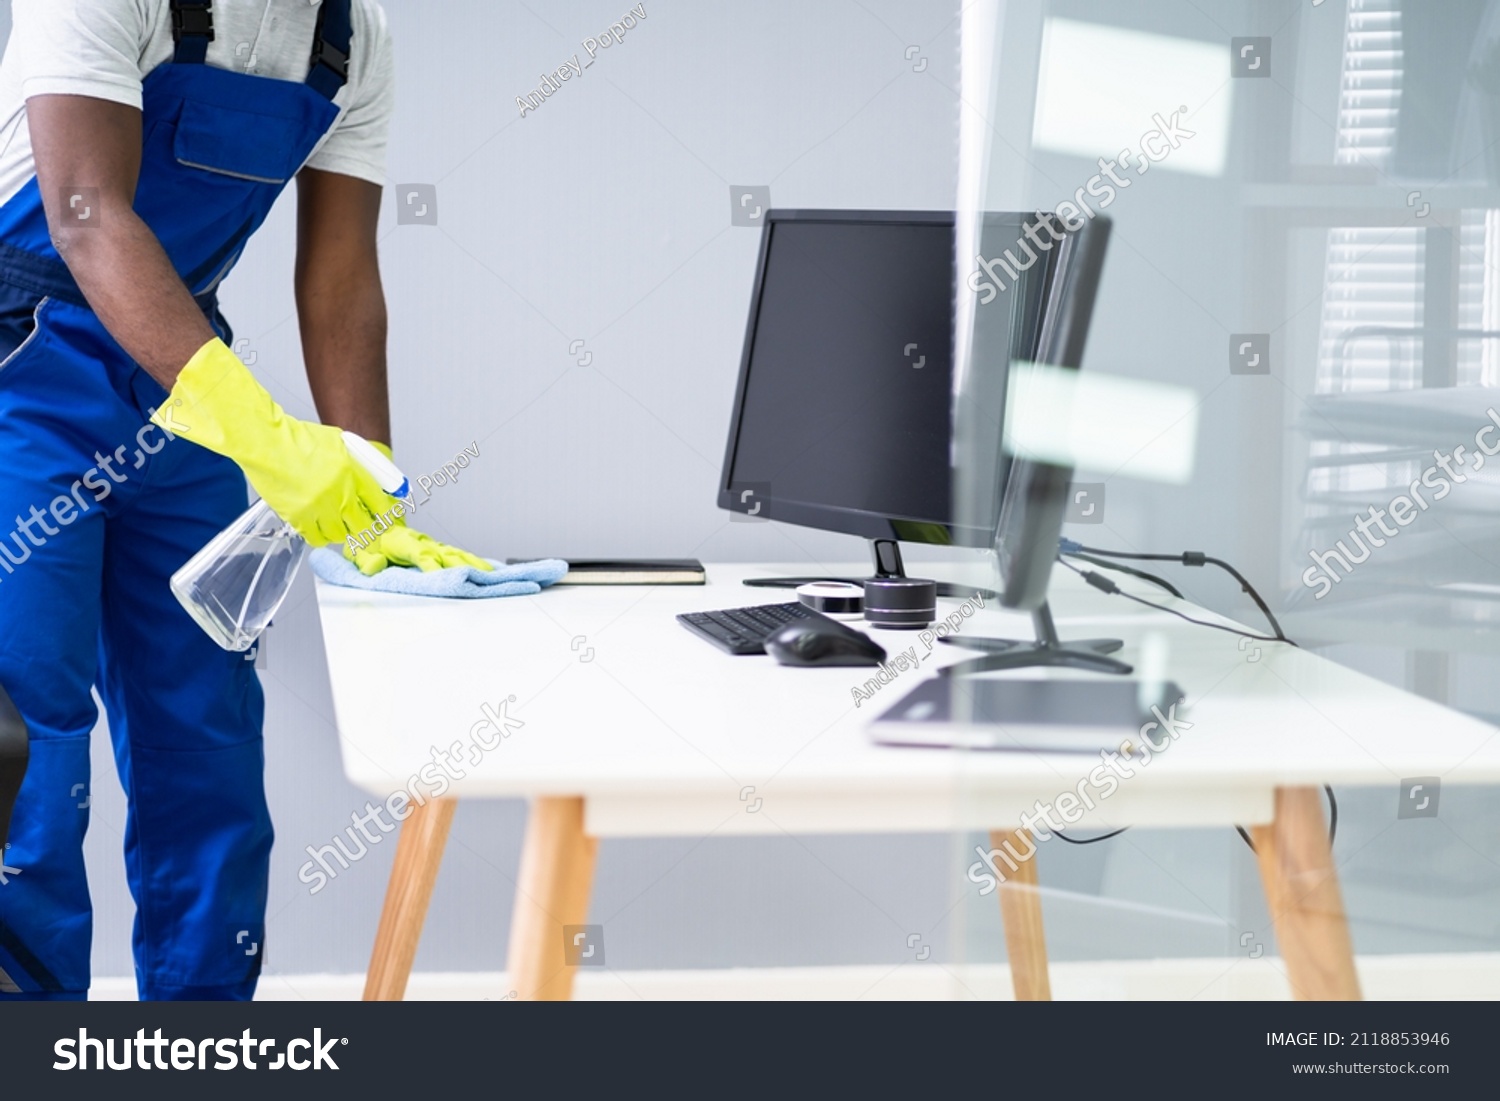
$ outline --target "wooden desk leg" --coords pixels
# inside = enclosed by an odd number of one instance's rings
[[[509,981],[520,1000],[570,1000],[576,968],[566,963],[564,926],[586,924],[598,840],[584,834],[584,799],[569,797],[546,797],[533,800],[527,827],[515,897],[508,956]]]
[[[1253,827],[1252,833],[1264,888],[1294,997],[1299,1000],[1358,1000],[1361,995],[1354,964],[1353,951],[1322,810],[1322,795],[1317,787],[1283,787],[1275,791],[1274,820],[1270,825]]]
[[[1009,872],[999,889],[999,900],[1015,1000],[1051,1000],[1050,983],[1036,861],[1034,854],[1030,859],[1018,862],[1017,870]],[[991,847],[1002,852],[1009,851],[1017,855],[1035,851],[1035,844],[1024,830],[997,830],[990,833]]]
[[[399,1000],[403,999],[447,839],[457,805],[456,800],[444,798],[413,806],[411,814],[401,826],[397,849],[367,977],[363,999],[369,1001]]]

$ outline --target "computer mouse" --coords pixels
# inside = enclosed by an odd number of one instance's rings
[[[887,657],[885,649],[868,636],[832,619],[817,616],[792,622],[773,633],[764,644],[767,652],[783,665],[808,667],[827,666],[872,666],[880,664]]]

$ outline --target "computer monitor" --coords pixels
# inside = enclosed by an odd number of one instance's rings
[[[1046,665],[1068,666],[1100,672],[1130,674],[1131,666],[1107,655],[1121,648],[1119,639],[1059,641],[1047,602],[1048,586],[1056,559],[1073,471],[1070,467],[1016,455],[1009,461],[1003,503],[995,530],[995,546],[1001,578],[1001,605],[1033,614],[1035,642],[951,636],[944,641],[986,652],[984,657],[943,669],[943,674],[952,675]],[[1053,224],[1063,237],[1056,249],[1056,263],[1047,280],[1035,363],[1075,369],[1080,365],[1104,263],[1111,226],[1109,218],[1099,216],[1071,231],[1055,220]]]
[[[771,211],[766,215],[718,500],[728,510],[871,539],[876,576],[902,576],[899,542],[986,547],[993,544],[1002,482],[996,477],[992,502],[960,524],[953,515],[953,347],[955,294],[959,293],[953,212]],[[1046,265],[1039,264],[1007,288],[1005,343],[1015,359],[1034,359],[1040,334]],[[995,213],[984,218],[995,233],[1019,236],[1028,215]],[[816,578],[765,578],[750,584],[793,586]]]

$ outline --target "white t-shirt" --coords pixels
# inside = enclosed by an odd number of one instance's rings
[[[0,204],[12,198],[36,174],[24,102],[28,97],[46,94],[82,95],[141,108],[143,78],[174,55],[169,0],[12,0],[12,32],[0,68]],[[340,114],[305,166],[384,185],[387,138],[394,97],[394,70],[390,37],[384,13],[377,0],[352,0],[353,39],[348,82],[335,98]],[[308,73],[320,0],[213,0],[214,41],[208,45],[207,65],[273,79],[305,81]]]

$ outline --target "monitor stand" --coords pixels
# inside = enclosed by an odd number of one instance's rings
[[[941,676],[959,676],[1002,670],[1046,666],[1062,666],[1114,674],[1130,674],[1133,666],[1107,655],[1122,648],[1124,642],[1114,639],[1096,639],[1062,642],[1058,639],[1048,603],[1044,603],[1032,612],[1037,641],[1030,643],[1013,640],[965,637],[958,635],[946,635],[941,641],[963,648],[984,651],[984,656],[942,668]]]
[[[890,539],[874,539],[870,541],[874,566],[873,579],[906,578],[906,575],[898,541]],[[832,581],[861,585],[869,578],[858,578],[817,575],[819,576],[752,578],[744,581],[745,586],[773,588],[795,588],[808,583]],[[937,593],[939,597],[965,599],[978,593],[983,599],[999,600],[999,594],[987,589],[937,581]]]

